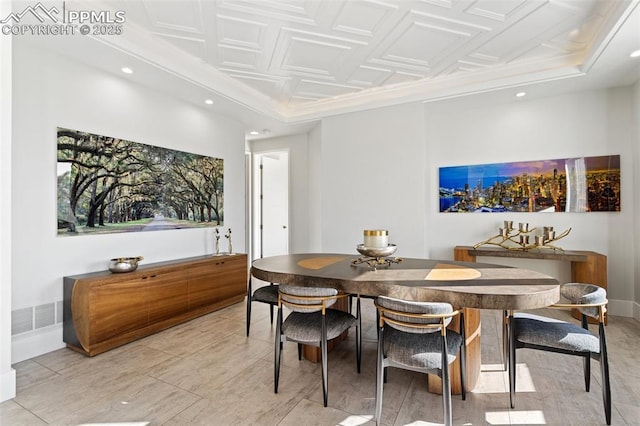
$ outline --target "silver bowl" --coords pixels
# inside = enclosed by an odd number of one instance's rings
[[[112,273],[123,273],[135,271],[137,269],[139,260],[140,261],[144,259],[140,256],[135,257],[126,257],[114,258],[110,260],[109,269]]]
[[[389,243],[387,247],[379,248],[365,247],[364,244],[359,244],[357,247],[357,251],[361,254],[365,256],[378,258],[385,257],[392,255],[397,250],[397,246],[394,244],[390,244]]]

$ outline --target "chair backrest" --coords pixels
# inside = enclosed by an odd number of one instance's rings
[[[285,304],[288,308],[295,312],[313,312],[328,308],[335,303],[338,290],[331,288],[320,288],[285,285],[279,285],[279,293],[280,301]]]
[[[607,300],[606,290],[601,287],[592,284],[576,283],[567,283],[562,285],[560,291],[562,296],[575,304],[606,304]],[[598,306],[593,307],[577,308],[582,314],[598,319],[600,315],[600,310]]]
[[[376,300],[376,305],[379,310],[381,320],[390,326],[401,331],[412,333],[431,333],[443,330],[442,326],[446,327],[451,322],[451,315],[454,311],[452,305],[447,303],[407,301],[383,296],[379,296]]]

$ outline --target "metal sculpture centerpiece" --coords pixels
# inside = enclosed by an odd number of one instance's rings
[[[475,248],[485,245],[494,245],[509,250],[515,250],[526,251],[534,249],[550,249],[556,251],[565,251],[560,247],[552,244],[570,234],[571,227],[560,233],[557,233],[552,226],[544,226],[540,235],[531,235],[537,228],[529,228],[529,223],[518,223],[518,229],[513,228],[513,221],[504,221],[504,226],[499,229],[499,234],[492,237],[473,246]]]
[[[388,244],[387,247],[380,248],[365,247],[365,244],[360,244],[356,247],[358,252],[363,255],[352,261],[352,266],[364,264],[367,265],[375,270],[379,267],[387,267],[395,263],[399,263],[403,260],[398,257],[389,257],[397,250],[397,246],[394,244]]]

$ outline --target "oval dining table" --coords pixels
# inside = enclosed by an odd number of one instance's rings
[[[330,287],[346,293],[374,298],[382,295],[412,301],[446,302],[464,311],[467,346],[467,390],[472,390],[477,383],[481,371],[480,322],[480,309],[512,310],[524,310],[546,307],[557,302],[560,298],[558,281],[552,277],[535,271],[499,265],[460,261],[405,258],[389,258],[394,260],[375,267],[363,261],[362,256],[334,253],[302,253],[268,257],[252,261],[251,276],[267,282],[314,287]],[[459,365],[454,365],[451,371],[452,393],[460,393],[459,376]],[[440,393],[441,383],[437,376],[429,375],[429,391]]]

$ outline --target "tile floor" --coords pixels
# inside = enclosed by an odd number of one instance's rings
[[[17,397],[0,404],[0,425],[203,425],[373,425],[376,350],[375,312],[371,299],[363,302],[363,361],[361,374],[356,374],[354,332],[329,355],[329,407],[323,407],[319,365],[297,360],[296,344],[287,343],[284,350],[279,393],[273,394],[273,353],[274,331],[269,322],[268,307],[254,302],[251,337],[245,338],[245,305],[241,303],[91,358],[64,348],[17,364]],[[516,409],[509,409],[508,378],[502,370],[500,312],[482,311],[482,373],[477,387],[462,402],[459,396],[453,396],[453,418],[456,425],[605,425],[601,394],[599,365],[594,361],[591,392],[585,393],[583,386],[581,361],[575,358],[529,350],[518,350],[518,391]],[[629,318],[611,317],[607,329],[610,358],[614,425],[640,425],[640,323]],[[440,395],[428,394],[424,375],[400,370],[390,370],[385,388],[382,423],[386,425],[434,425],[443,421]],[[560,316],[569,314],[546,309],[545,313]]]

